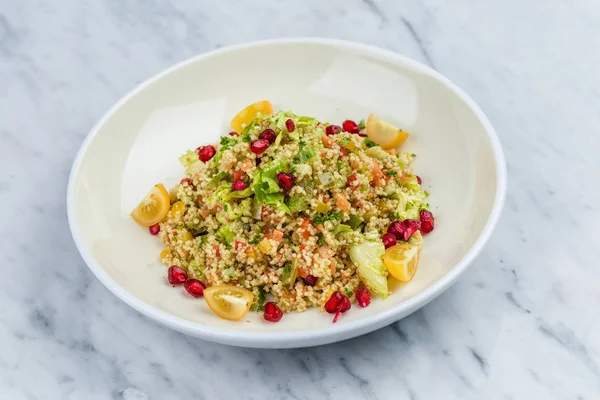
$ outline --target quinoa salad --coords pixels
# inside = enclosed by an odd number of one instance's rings
[[[346,120],[340,126],[286,111],[274,112],[269,101],[251,104],[239,113],[231,123],[233,131],[221,137],[219,143],[208,144],[188,151],[179,158],[186,175],[169,192],[159,183],[132,213],[132,217],[143,225],[165,245],[158,258],[168,267],[168,281],[174,285],[182,285],[193,297],[204,297],[210,308],[223,318],[239,320],[249,311],[262,312],[266,321],[278,322],[286,313],[317,307],[335,316],[334,322],[354,304],[365,308],[376,295],[384,299],[389,295],[388,278],[409,282],[416,271],[424,235],[434,230],[434,221],[421,180],[409,166],[417,155],[400,150],[409,134],[373,115],[359,122]]]

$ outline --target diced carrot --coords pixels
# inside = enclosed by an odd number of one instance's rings
[[[321,246],[317,251],[320,256],[325,259],[328,259],[333,257],[334,254],[335,256],[335,251],[326,246]]]
[[[217,258],[218,257],[220,257],[220,249],[218,245],[214,243],[213,248],[215,250]]]
[[[298,276],[302,278],[304,278],[308,275],[308,271],[307,271],[305,266],[300,266],[298,270]]]
[[[321,224],[316,224],[315,227],[319,232],[324,232],[325,230],[324,226]]]
[[[394,148],[385,150],[388,154],[393,155],[397,155],[398,153],[398,151]]]
[[[345,194],[339,193],[337,193],[334,195],[337,207],[341,209],[342,210],[347,210],[350,208],[350,204],[344,195]]]
[[[331,261],[330,266],[330,270],[333,276],[334,273],[335,275],[336,269],[336,263],[335,259],[332,258],[330,261]]]
[[[241,166],[241,170],[245,172],[249,170],[253,167],[253,163],[252,161],[248,159],[249,160],[244,161]]]
[[[309,218],[303,217],[303,221],[301,225],[302,230],[303,228],[302,235],[303,239],[307,240],[310,236],[310,234],[309,227],[311,222]]]
[[[271,238],[278,242],[282,240],[283,236],[283,232],[282,232],[278,230],[273,230],[271,233]]]
[[[302,243],[303,244],[300,244],[299,248],[301,249],[299,250],[304,250],[305,246],[306,248],[306,243]]]
[[[375,186],[377,187],[384,186],[386,183],[385,179],[385,175],[375,160],[373,160],[372,165],[372,170],[374,177],[373,181]]]
[[[333,139],[332,139],[326,135],[323,135],[322,138],[322,142],[325,147],[330,148],[332,147],[333,143]]]
[[[349,153],[348,152],[345,148],[341,147],[340,148],[340,153],[345,157],[347,157]]]
[[[238,180],[242,178],[242,173],[238,171],[233,171],[232,175],[234,180]]]

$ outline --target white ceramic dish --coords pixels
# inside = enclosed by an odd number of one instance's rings
[[[215,342],[248,347],[281,348],[310,346],[343,340],[372,331],[398,320],[423,306],[447,289],[466,269],[488,239],[501,213],[506,189],[506,171],[501,147],[492,127],[483,113],[465,93],[440,74],[416,62],[386,50],[348,42],[314,39],[298,39],[261,42],[217,50],[183,62],[152,78],[129,93],[98,122],[85,141],[74,162],[69,183],[67,199],[70,228],[78,249],[90,269],[108,289],[139,312],[175,330]],[[271,99],[276,109],[284,109],[338,123],[347,118],[360,119],[372,112],[411,132],[406,148],[418,154],[414,167],[432,194],[430,199],[436,219],[436,230],[426,238],[419,269],[413,281],[406,285],[398,285],[386,300],[377,299],[367,308],[354,307],[333,325],[330,315],[314,310],[286,315],[277,325],[263,321],[261,313],[250,313],[240,322],[230,322],[217,318],[201,299],[194,299],[179,288],[172,288],[166,281],[166,268],[159,263],[160,242],[130,218],[129,214],[154,183],[162,182],[169,188],[184,174],[177,157],[186,150],[214,140],[227,132],[230,118],[247,104],[262,99]]]

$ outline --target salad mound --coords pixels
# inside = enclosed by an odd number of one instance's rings
[[[365,308],[374,296],[388,296],[388,275],[405,282],[412,280],[417,268],[423,234],[433,231],[434,221],[420,179],[409,167],[416,155],[396,150],[409,138],[407,133],[373,115],[358,123],[347,119],[341,126],[321,122],[310,116],[300,116],[288,111],[273,112],[271,102],[263,101],[251,105],[238,113],[231,124],[236,130],[221,138],[218,144],[205,145],[181,155],[180,161],[185,169],[185,178],[167,193],[162,185],[157,185],[131,214],[134,219],[146,227],[166,245],[159,257],[169,268],[169,282],[175,285],[182,284],[193,297],[205,297],[210,308],[223,318],[239,320],[250,310],[263,312],[265,320],[277,323],[286,312],[318,307],[335,316],[334,322],[355,303]]]

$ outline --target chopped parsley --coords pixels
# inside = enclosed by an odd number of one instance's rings
[[[411,154],[411,156],[414,158],[418,156],[414,153]]]
[[[365,129],[366,126],[365,119],[361,119],[358,124],[360,129]]]
[[[397,172],[392,170],[388,170],[390,171],[386,171],[386,175],[389,176],[396,176],[397,174]]]
[[[251,141],[250,135],[243,135],[242,137],[242,141],[246,143],[250,143]]]
[[[328,214],[322,214],[320,213],[314,217],[312,222],[316,224],[321,224],[327,221],[338,220],[342,219],[339,211],[334,211]]]
[[[343,147],[346,147],[349,143],[351,139],[350,138],[350,137],[345,136],[347,137],[345,137],[338,141],[338,144]]]
[[[349,297],[352,297],[353,293],[349,288],[345,287],[344,289],[347,296],[347,297],[351,298]]]
[[[260,236],[258,235],[253,238],[253,239],[249,241],[249,244],[258,244],[260,241]]]
[[[321,247],[324,245],[324,237],[323,233],[319,233],[318,235],[317,244],[320,248]]]
[[[265,293],[263,289],[260,286],[258,289],[258,293],[256,293],[255,300],[251,306],[250,310],[252,311],[259,312],[263,312],[264,310]]]
[[[364,138],[364,144],[369,148],[373,147],[378,146],[378,144],[368,138]]]

